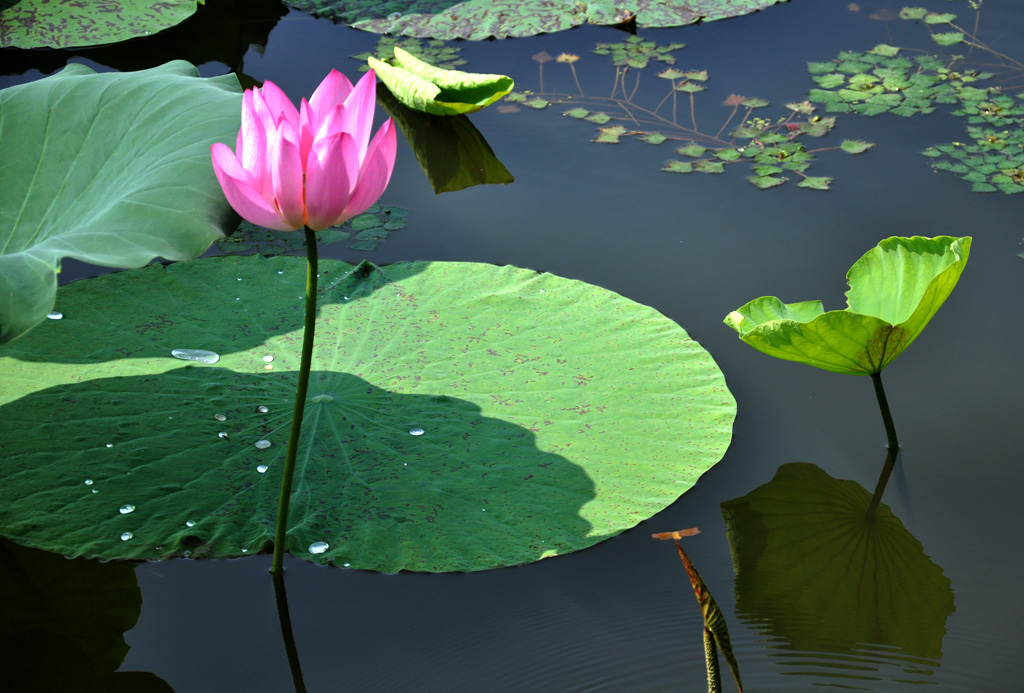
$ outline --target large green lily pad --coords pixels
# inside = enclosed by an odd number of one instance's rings
[[[634,17],[640,27],[671,27],[744,15],[787,0],[627,0],[620,2],[597,0],[590,2],[563,2],[555,0],[395,0],[381,2],[374,0],[285,0],[287,4],[314,15],[330,18],[375,33],[443,39],[474,39],[521,37],[564,30],[586,23],[609,25],[624,23]]]
[[[146,0],[105,0],[101,2],[69,2],[57,0],[22,0],[0,11],[0,48],[67,48],[102,45],[153,34],[180,23],[195,13],[200,0],[163,0],[157,3]]]
[[[288,551],[312,560],[388,572],[474,570],[521,563],[585,548],[638,523],[673,502],[725,453],[736,406],[713,359],[677,325],[655,311],[595,286],[527,270],[468,263],[409,263],[380,268],[323,261],[316,346],[289,526]],[[7,460],[0,471],[0,526],[4,534],[20,542],[73,555],[151,559],[185,555],[227,557],[265,550],[272,534],[299,356],[303,310],[304,263],[301,258],[248,256],[203,259],[167,267],[157,265],[70,284],[61,290],[59,307],[65,316],[0,349],[0,444]],[[170,355],[173,349],[209,349],[221,357],[215,364],[181,362]]]
[[[43,320],[53,305],[60,259],[66,256],[102,266],[139,267],[157,257],[178,260],[194,258],[237,223],[214,176],[208,148],[215,141],[234,141],[239,127],[241,88],[233,75],[203,80],[192,65],[178,60],[153,69],[129,73],[98,73],[75,63],[53,76],[0,91],[0,265],[0,343],[10,341]]]

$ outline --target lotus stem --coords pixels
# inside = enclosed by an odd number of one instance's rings
[[[867,511],[866,516],[869,521],[873,520],[888,481],[893,470],[898,456],[898,451],[896,452],[888,448],[885,462]]]
[[[305,687],[293,633],[285,588],[283,573],[274,573],[272,576],[279,618],[283,639],[296,693],[306,693]]]
[[[881,379],[880,372],[870,374],[871,376],[881,413],[887,436],[888,443],[888,447],[894,456],[899,452],[899,447],[897,435],[884,390]]]
[[[283,573],[283,564],[291,491],[311,366],[315,327],[318,262],[315,231],[305,226],[307,266],[305,305],[305,323],[303,332],[302,351],[299,375],[284,468],[282,475],[281,489],[275,530],[274,549],[271,573],[277,575]]]
[[[709,628],[705,626],[703,632],[705,654],[708,682],[708,693],[720,693],[722,686],[721,677],[718,660],[717,649],[713,635]]]

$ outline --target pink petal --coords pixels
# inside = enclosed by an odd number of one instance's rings
[[[375,105],[376,78],[374,73],[371,69],[359,80],[344,102],[345,116],[344,130],[352,135],[358,145],[359,157],[360,162],[365,157],[373,120]]]
[[[248,90],[243,95],[241,118],[241,124],[236,146],[236,156],[242,168],[250,174],[253,184],[262,197],[269,200],[272,194],[272,186],[271,177],[267,162],[267,155],[266,124],[259,118],[254,108],[252,91]]]
[[[336,224],[336,219],[342,216],[349,199],[350,182],[346,157],[346,153],[354,150],[355,146],[350,135],[346,133],[339,133],[331,137],[319,139],[315,142],[306,165],[306,203],[309,228],[320,230]]]
[[[221,143],[216,143],[211,146],[211,152],[214,170],[226,198],[233,209],[246,220],[258,226],[284,231],[297,230],[298,227],[288,225],[278,214],[273,204],[261,196],[251,182],[247,173],[239,164],[229,147]]]
[[[300,104],[299,136],[300,156],[301,161],[306,161],[307,159],[318,128],[318,119],[307,101],[303,98]]]
[[[310,105],[317,117],[318,123],[328,111],[336,105],[342,104],[352,91],[352,85],[346,76],[336,70],[332,70],[324,79],[314,92],[310,99]]]
[[[303,166],[299,156],[298,133],[291,123],[283,121],[276,133],[268,133],[269,145],[269,165],[272,173],[274,197],[281,217],[289,225],[297,229],[305,224],[305,207],[303,197]]]
[[[260,91],[265,102],[269,110],[273,117],[275,124],[279,124],[283,118],[290,122],[294,127],[298,128],[299,124],[299,113],[295,106],[283,91],[273,83],[269,81],[265,81]]]
[[[397,147],[397,141],[393,121],[389,118],[379,129],[369,146],[361,168],[360,175],[346,207],[343,218],[334,222],[336,224],[363,212],[379,199],[389,183],[393,170]]]

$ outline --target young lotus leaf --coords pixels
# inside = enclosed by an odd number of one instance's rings
[[[639,27],[672,27],[748,14],[786,0],[638,0],[582,2],[553,2],[549,0],[394,0],[387,2],[376,0],[286,0],[286,4],[314,15],[324,17],[375,33],[441,39],[468,39],[475,40],[527,36],[564,30],[586,23],[616,25],[634,20]]]
[[[180,23],[195,13],[200,0],[164,0],[158,3],[147,0],[106,0],[102,2],[58,2],[51,0],[22,0],[0,10],[0,48],[69,48],[109,44],[156,33]]]
[[[844,666],[850,666],[850,656],[873,667],[878,663],[863,660],[866,644],[883,645],[889,657],[911,663],[914,669],[921,669],[921,658],[939,659],[946,621],[955,609],[950,581],[886,505],[881,503],[872,519],[866,517],[872,495],[856,482],[834,479],[812,463],[793,463],[780,466],[773,479],[744,496],[722,503],[735,573],[736,611],[788,654],[838,652]],[[901,666],[901,678],[910,672]]]
[[[289,519],[288,549],[295,557],[371,570],[469,571],[528,562],[585,548],[635,525],[672,503],[725,454],[736,406],[713,359],[677,325],[657,312],[598,287],[528,270],[469,263],[405,263],[382,268],[321,260],[315,349]],[[305,262],[295,257],[232,256],[133,270],[73,283],[61,289],[58,306],[65,316],[0,349],[0,446],[7,462],[0,466],[0,528],[22,544],[105,559],[159,559],[185,555],[228,557],[263,551],[273,535],[280,481],[300,358]],[[174,349],[205,349],[220,356],[215,364],[175,359]]]
[[[857,261],[848,274],[847,309],[825,312],[820,301],[785,304],[776,297],[764,297],[753,300],[727,316],[723,322],[738,332],[742,340],[760,351],[779,358],[800,362],[834,372],[858,375],[872,375],[880,372],[914,341],[954,288],[967,261],[971,243],[971,237],[957,238],[943,236],[934,238],[914,237],[893,237],[883,241]]]
[[[54,76],[0,91],[0,277],[0,344],[12,340],[43,320],[53,306],[60,259],[66,256],[102,266],[139,267],[158,257],[180,260],[196,257],[236,222],[210,166],[209,146],[215,141],[233,141],[238,131],[241,90],[234,76],[202,80],[190,64],[178,61],[140,72],[98,74],[83,65],[72,64]]]
[[[514,86],[514,80],[502,75],[470,73],[434,67],[412,55],[396,45],[394,49],[394,56],[390,63],[379,60],[373,56],[367,57],[367,62],[381,80],[401,103],[413,110],[431,114],[444,116],[465,114],[475,112],[491,104],[510,92]]]

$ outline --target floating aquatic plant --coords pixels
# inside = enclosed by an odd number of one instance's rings
[[[723,321],[737,332],[745,343],[769,355],[810,365],[834,372],[872,376],[891,450],[898,450],[899,446],[881,381],[880,372],[914,341],[955,287],[969,256],[971,237],[894,237],[884,240],[858,260],[848,272],[847,309],[825,312],[820,301],[786,304],[774,297],[758,298],[730,313]]]
[[[21,0],[5,3],[0,12],[0,48],[66,48],[102,45],[150,35],[180,23],[194,14],[202,0],[167,0],[157,3],[146,0],[106,0],[102,2],[51,2],[47,0]]]
[[[563,54],[556,59],[545,53],[533,57],[541,64],[540,81],[542,93],[514,92],[507,97],[508,101],[539,110],[554,104],[573,104],[563,115],[597,125],[596,143],[617,144],[630,137],[653,146],[669,143],[675,156],[663,164],[662,172],[722,174],[728,165],[746,164],[754,174],[747,178],[754,186],[765,189],[784,184],[792,174],[799,178],[798,187],[827,191],[834,180],[830,177],[807,174],[816,154],[832,149],[858,155],[871,148],[872,143],[856,140],[845,140],[836,147],[808,148],[804,140],[826,136],[834,127],[837,119],[816,114],[814,106],[808,101],[786,104],[787,115],[773,119],[757,115],[770,105],[766,99],[732,94],[722,104],[731,109],[723,120],[712,128],[702,128],[697,124],[696,95],[705,90],[710,77],[707,70],[681,70],[671,66],[676,60],[672,54],[685,46],[677,43],[659,46],[655,42],[632,36],[617,44],[598,44],[595,53],[612,56],[616,71],[610,97],[596,97],[583,94],[575,67],[579,56]],[[669,83],[669,90],[656,105],[644,105],[637,96],[640,87],[642,71],[654,59],[670,65],[656,75]],[[569,65],[579,94],[543,93],[543,64],[552,60]]]
[[[737,661],[733,651],[725,617],[694,565],[682,547],[680,540],[684,537],[696,535],[700,529],[692,528],[672,532],[652,534],[652,538],[660,540],[673,540],[686,570],[693,590],[701,610],[704,623],[703,633],[709,693],[716,693],[721,690],[721,677],[718,661],[718,651],[722,652],[735,680],[739,693],[743,690]]]
[[[393,49],[393,57],[388,63],[371,56],[366,59],[368,63],[395,97],[408,108],[435,115],[449,116],[475,112],[493,103],[510,92],[514,86],[514,81],[505,75],[471,73],[435,67],[419,59],[396,45]]]
[[[367,59],[372,56],[380,60],[389,60],[394,56],[394,47],[399,47],[408,53],[421,60],[437,67],[449,69],[457,68],[468,63],[465,59],[461,57],[461,46],[451,45],[443,40],[435,39],[425,41],[414,38],[400,38],[393,36],[381,36],[373,51],[360,53],[350,56],[361,63],[358,69],[363,72],[370,69]]]
[[[786,0],[693,0],[683,3],[672,0],[625,0],[621,2],[553,3],[543,0],[440,0],[432,3],[417,0],[287,0],[287,4],[314,15],[324,17],[375,33],[442,39],[480,39],[528,36],[565,30],[583,24],[616,25],[629,22],[641,27],[671,27],[744,15]]]

